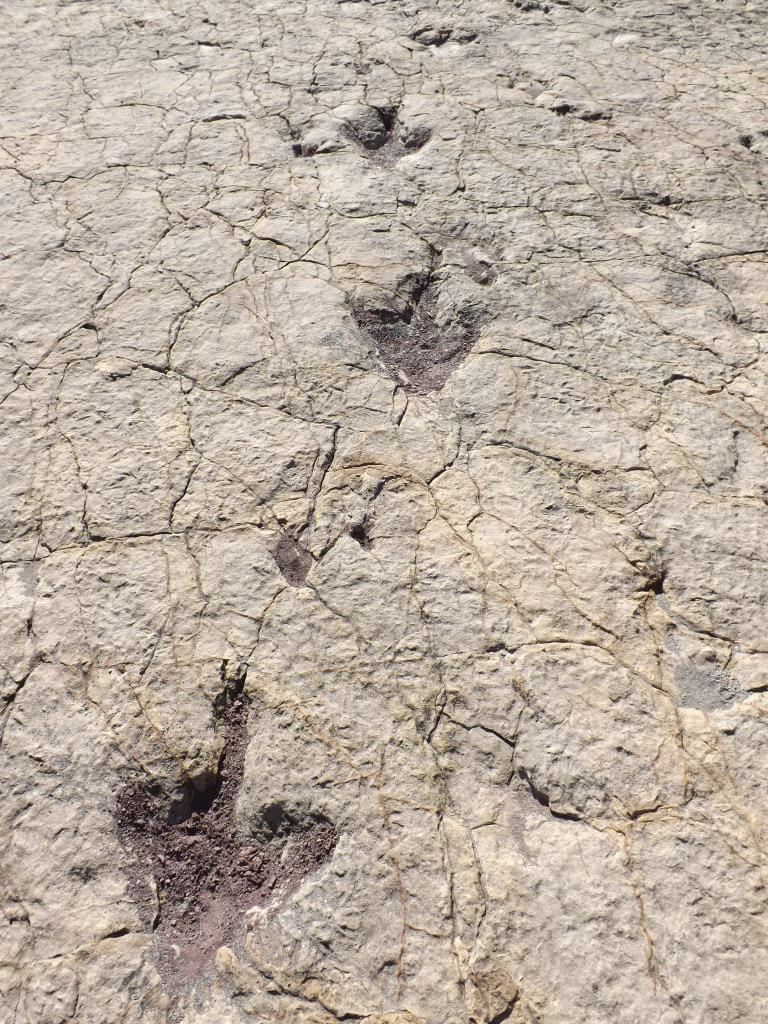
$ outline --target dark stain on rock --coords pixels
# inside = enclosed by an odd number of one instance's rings
[[[410,38],[414,41],[426,46],[432,46],[439,47],[448,41],[451,37],[452,32],[450,28],[433,26],[428,26],[416,30],[410,34]]]
[[[401,126],[400,131],[400,136],[403,146],[407,152],[414,152],[422,148],[430,139],[432,134],[430,129],[423,125],[416,125],[408,127]]]
[[[739,144],[748,150],[764,154],[768,151],[768,130],[755,130],[749,133],[744,133],[739,136]]]
[[[372,546],[372,541],[369,534],[369,525],[366,517],[360,522],[351,526],[349,530],[349,534],[364,550],[370,550]]]
[[[273,553],[276,563],[282,574],[289,584],[294,587],[301,587],[306,585],[306,579],[313,562],[311,554],[287,534],[281,534]]]
[[[156,963],[170,995],[177,996],[190,989],[209,967],[219,946],[236,940],[243,930],[243,911],[268,899],[274,892],[294,890],[304,877],[328,860],[336,844],[335,826],[321,818],[299,824],[288,820],[279,832],[257,839],[244,835],[238,825],[235,804],[242,779],[247,739],[249,703],[243,690],[245,678],[243,671],[226,681],[225,685],[213,708],[224,732],[222,752],[216,770],[207,778],[184,783],[173,797],[163,793],[157,784],[132,783],[119,794],[116,813],[119,836],[132,857],[128,867],[131,892],[154,934]]]
[[[652,593],[658,596],[664,594],[665,590],[664,588],[666,576],[665,570],[659,569],[651,575],[648,581],[648,590]]]
[[[470,43],[477,38],[477,33],[470,29],[463,27],[438,26],[425,26],[415,30],[410,34],[410,38],[421,45],[439,47],[450,41],[462,44]]]
[[[543,13],[550,13],[550,5],[540,0],[511,0],[512,6],[525,13],[541,11]]]
[[[585,122],[594,122],[604,120],[611,120],[612,116],[611,112],[602,108],[578,102],[571,102],[564,100],[557,100],[551,105],[550,110],[559,116],[571,115],[576,118]]]
[[[492,284],[497,280],[498,274],[488,261],[470,254],[466,259],[464,269],[468,277],[476,283],[484,286],[488,286]]]

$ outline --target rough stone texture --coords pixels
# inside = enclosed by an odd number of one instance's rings
[[[420,5],[394,0],[28,0],[4,5],[2,25],[0,337],[0,782],[0,1020],[14,1024],[272,1024],[760,1024],[768,1018],[768,923],[765,886],[768,807],[768,460],[766,449],[768,293],[768,12],[761,0],[448,0]],[[132,881],[142,866],[120,823],[124,788],[149,785],[171,807],[214,784],[223,762],[222,694],[235,678],[249,703],[243,773],[234,808],[240,838],[286,866],[269,893],[255,891],[239,935],[179,994]],[[298,856],[317,821],[336,844],[313,859]]]

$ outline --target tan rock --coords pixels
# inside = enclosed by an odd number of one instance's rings
[[[766,710],[768,703],[766,448],[766,12],[741,1],[472,0],[469,4],[171,2],[38,0],[7,5],[0,35],[0,234],[0,1024],[336,1024],[762,1024],[768,1017]]]

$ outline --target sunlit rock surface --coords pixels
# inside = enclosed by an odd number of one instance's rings
[[[768,1019],[768,936],[765,893],[768,750],[768,459],[766,449],[768,293],[768,11],[758,0],[473,0],[441,3],[235,0],[20,0],[3,7],[0,122],[0,786],[0,1021],[12,1024],[335,1024],[760,1024]]]

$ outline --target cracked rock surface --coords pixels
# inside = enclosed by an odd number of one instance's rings
[[[335,1024],[762,1024],[768,1017],[768,629],[768,77],[768,13],[760,0],[257,0],[28,0],[6,4],[0,36],[0,786],[0,1021],[4,1024]]]

